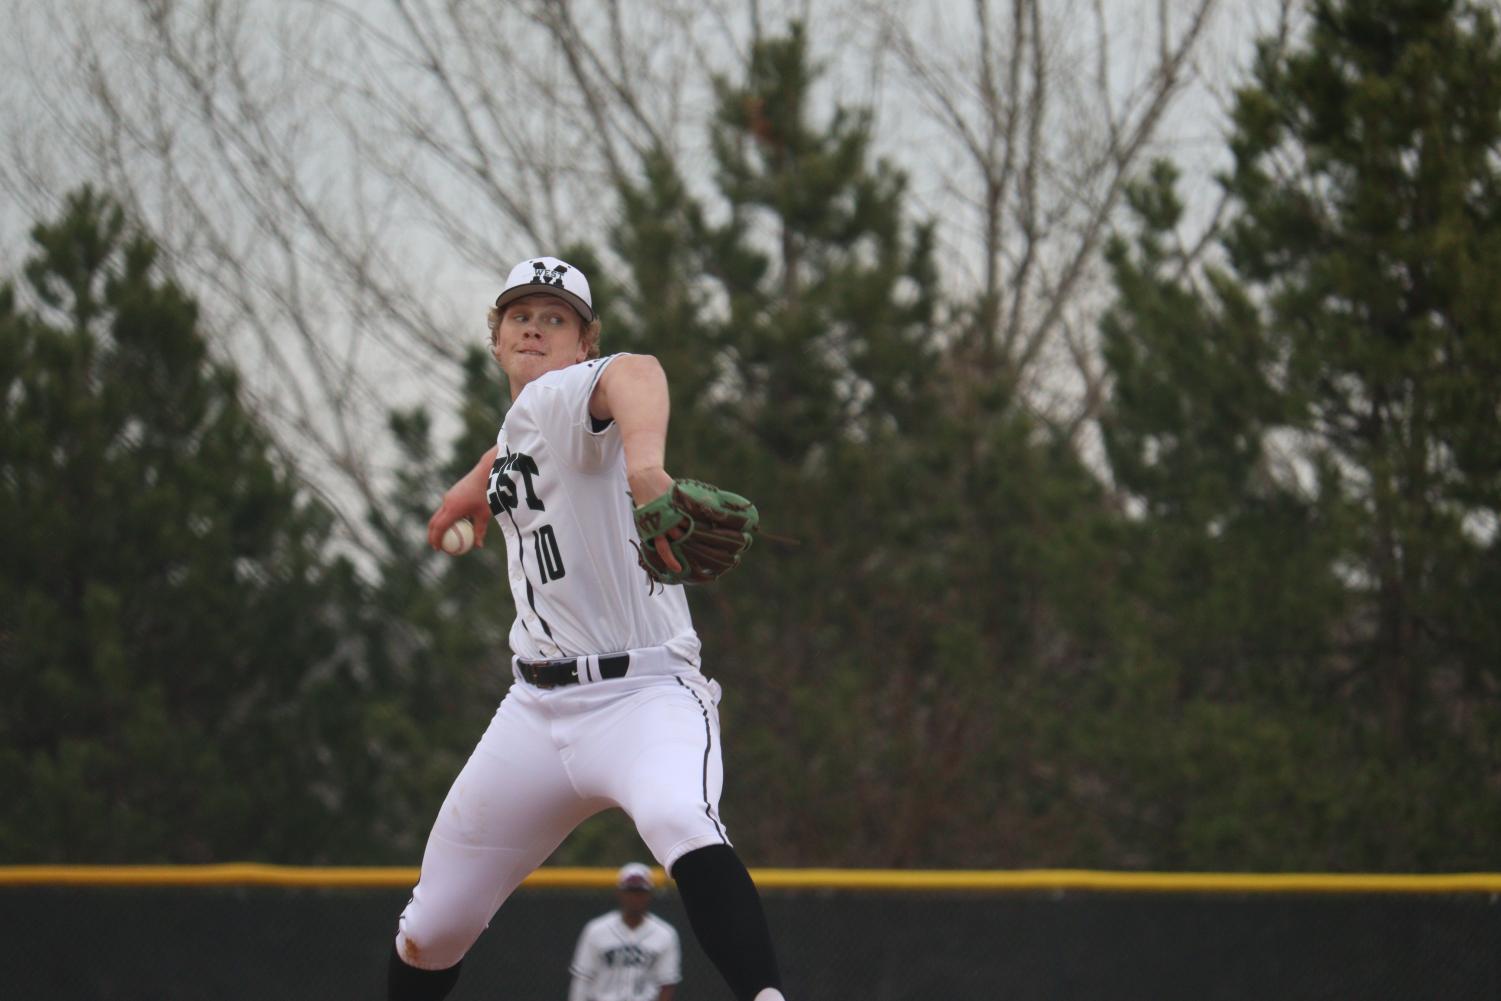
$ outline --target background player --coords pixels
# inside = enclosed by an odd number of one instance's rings
[[[572,977],[568,1001],[672,1001],[681,977],[681,955],[678,935],[670,924],[649,912],[654,882],[650,868],[638,862],[622,866],[616,880],[618,908],[589,922],[581,932],[569,970]]]
[[[513,269],[489,316],[492,353],[508,377],[512,401],[493,448],[447,492],[427,528],[433,548],[459,518],[472,518],[481,546],[492,515],[504,535],[516,616],[510,634],[513,684],[441,807],[425,848],[418,884],[399,922],[388,974],[389,1001],[436,1001],[447,996],[458,976],[461,960],[509,894],[586,818],[609,807],[624,808],[655,857],[677,883],[694,934],[739,1001],[781,1001],[780,978],[759,896],[717,813],[722,776],[718,713],[719,685],[701,674],[698,640],[681,586],[649,587],[636,558],[633,508],[666,492],[674,483],[663,467],[670,402],[665,374],[650,355],[598,356],[600,326],[584,274],[556,257],[523,260]],[[665,538],[656,548],[672,564]]]

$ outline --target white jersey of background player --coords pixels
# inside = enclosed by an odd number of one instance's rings
[[[654,856],[675,880],[696,937],[739,1001],[782,1001],[780,978],[760,899],[717,814],[722,781],[717,686],[699,671],[699,648],[681,586],[650,588],[636,560],[633,508],[668,491],[674,479],[663,468],[669,407],[667,380],[657,359],[646,355],[597,356],[600,328],[584,274],[556,257],[539,257],[515,265],[489,316],[492,353],[507,376],[512,400],[494,447],[448,492],[428,524],[428,543],[437,550],[445,531],[461,518],[471,518],[480,547],[492,516],[504,536],[516,617],[511,632],[513,685],[448,793],[430,833],[417,886],[402,914],[388,966],[388,1001],[440,1001],[457,981],[461,960],[506,898],[584,819],[606,808],[624,808]],[[664,539],[657,542],[665,564],[677,568]]]
[[[567,1001],[673,1001],[676,986],[681,980],[681,949],[676,929],[649,911],[654,882],[650,868],[639,863],[629,863],[621,868],[616,879],[619,907],[590,921],[581,932],[570,966],[571,984]]]

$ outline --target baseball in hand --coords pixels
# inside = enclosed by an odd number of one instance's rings
[[[472,547],[474,540],[474,530],[472,522],[466,518],[462,518],[446,530],[441,541],[442,549],[447,553],[454,556],[462,555]]]

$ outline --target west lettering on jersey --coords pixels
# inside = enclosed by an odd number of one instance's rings
[[[533,477],[540,476],[540,471],[534,459],[530,456],[523,453],[516,453],[511,467],[523,477],[528,507],[534,510],[546,510],[534,485]]]
[[[655,957],[637,945],[631,944],[610,949],[603,952],[606,965],[610,967],[637,967],[649,965]]]
[[[504,455],[498,455],[490,471],[487,500],[493,516],[515,510],[519,501],[517,486],[509,474],[513,471],[520,475],[524,485],[527,507],[533,510],[545,510],[545,506],[539,495],[536,480],[540,478],[540,471],[535,459],[524,453],[508,453]]]

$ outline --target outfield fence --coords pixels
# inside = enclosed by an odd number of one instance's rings
[[[991,872],[755,869],[784,968],[789,1001],[1190,1001],[1501,999],[1501,874],[1397,875],[1135,873],[1061,870]],[[213,866],[0,866],[0,997],[25,1001],[301,1001],[379,1001],[394,922],[418,873],[408,868],[304,868],[232,863]],[[564,1001],[567,965],[582,924],[612,906],[613,869],[545,868],[534,874],[503,908],[470,956],[453,1001]],[[685,977],[677,1001],[732,1001],[692,938],[671,882],[665,882],[654,909],[683,933]]]

